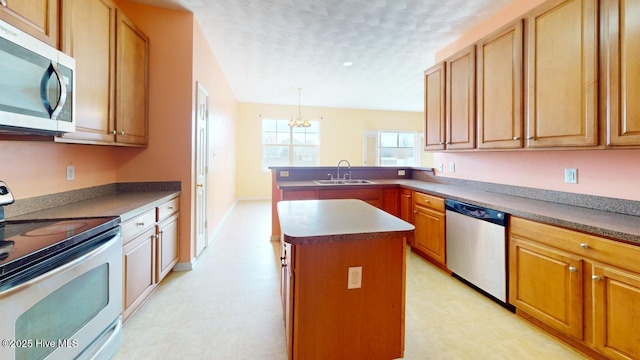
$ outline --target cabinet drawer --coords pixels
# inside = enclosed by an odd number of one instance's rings
[[[594,235],[587,234],[576,231],[523,219],[512,216],[510,219],[509,234],[521,238],[528,239],[587,258],[610,264],[640,273],[640,264],[637,259],[640,259],[640,247],[599,237]]]
[[[290,200],[305,200],[316,199],[316,191],[314,190],[296,190],[292,191],[284,191],[283,194],[283,200],[287,201]]]
[[[157,209],[153,208],[133,218],[126,222],[121,225],[123,240],[123,244],[125,244],[129,241],[133,239],[136,235],[151,227],[155,225],[156,214],[156,210]]]
[[[381,196],[381,191],[378,187],[374,189],[336,189],[320,190],[318,197],[320,199],[359,199],[367,202],[376,201],[380,202]]]
[[[157,207],[157,221],[160,221],[166,218],[175,213],[179,210],[179,197],[176,197]]]
[[[444,213],[445,209],[445,203],[444,199],[439,197],[433,196],[418,192],[414,192],[414,204],[417,205],[426,207]]]

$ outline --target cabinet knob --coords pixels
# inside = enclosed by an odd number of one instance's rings
[[[136,222],[136,224],[135,222],[136,226],[144,226],[144,222]]]
[[[409,194],[403,194],[404,197],[409,198],[412,196]]]
[[[414,210],[413,213],[416,214],[419,212],[416,210]]]
[[[581,243],[580,246],[580,247],[584,249],[588,249],[589,247],[589,245],[585,243]]]
[[[116,130],[112,130],[111,132],[113,135],[117,134],[117,131]]]
[[[167,208],[168,210],[172,210],[175,208],[172,206],[168,206]]]
[[[577,271],[576,267],[572,266],[570,266],[569,269],[570,272],[575,272]]]
[[[534,138],[534,136],[529,136],[528,135],[527,140],[533,140]]]
[[[125,135],[125,133],[126,132],[122,131],[118,134],[123,135]]]
[[[0,6],[6,7],[7,5],[7,4],[6,0],[0,0]]]
[[[448,141],[447,140],[446,145],[450,145],[451,143],[452,142]]]
[[[444,142],[439,142],[439,145],[444,145]]]
[[[596,275],[592,275],[592,279],[595,281],[600,281],[601,279],[601,277]]]
[[[423,201],[426,203],[430,203],[430,200],[426,199]]]
[[[520,137],[516,136],[517,137],[513,137],[514,142],[515,141],[519,141],[520,139]]]

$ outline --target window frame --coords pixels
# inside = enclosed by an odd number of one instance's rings
[[[289,119],[262,117],[261,129],[262,139],[262,151],[261,170],[268,172],[270,167],[285,166],[297,166],[300,164],[295,164],[295,149],[303,147],[315,148],[317,154],[315,164],[310,164],[306,166],[318,166],[320,162],[319,156],[320,144],[320,132],[321,124],[319,120],[308,120],[313,125],[309,128],[297,127],[292,127],[288,125]],[[271,147],[288,147],[288,165],[281,165],[265,164],[265,149]],[[315,144],[301,143],[294,143],[295,135],[294,129],[305,129],[304,133],[306,136],[306,129],[311,129],[313,128],[317,129],[316,136],[317,139]],[[276,121],[276,143],[265,143],[265,121]],[[288,144],[277,143],[277,134],[284,134],[288,134]],[[278,131],[278,123],[286,123],[286,127],[288,128],[288,132]]]

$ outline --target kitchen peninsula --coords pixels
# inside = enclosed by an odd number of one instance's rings
[[[318,200],[284,201],[277,205],[282,233],[281,238],[281,290],[289,359],[321,359],[334,358],[387,359],[403,357],[404,348],[405,266],[406,238],[413,235],[414,226],[360,200],[348,199]]]

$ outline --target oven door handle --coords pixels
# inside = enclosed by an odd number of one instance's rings
[[[111,238],[105,242],[101,242],[94,248],[88,252],[70,261],[55,267],[50,270],[45,272],[15,286],[9,288],[0,292],[0,298],[20,291],[33,285],[33,284],[41,282],[53,277],[67,270],[75,267],[98,256],[107,251],[114,246],[121,246],[120,235],[119,230],[115,235],[111,235]]]

